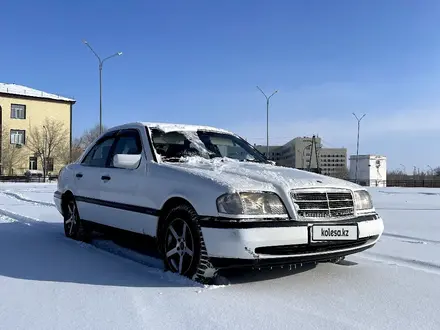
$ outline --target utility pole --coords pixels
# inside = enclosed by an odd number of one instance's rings
[[[101,60],[100,56],[95,52],[89,43],[85,40],[83,40],[83,42],[93,53],[97,58],[99,62],[99,95],[100,119],[99,123],[100,131],[100,135],[102,132],[102,82],[102,73],[103,63],[107,60],[116,56],[121,56],[123,52],[118,52]]]
[[[313,134],[312,139],[311,150],[308,167],[308,171],[311,171],[312,158],[313,154],[313,147],[315,147],[315,151],[316,165],[316,173],[318,173],[320,174],[319,160],[318,149],[317,150],[316,136],[314,135]]]
[[[360,124],[361,120],[365,117],[366,114],[362,115],[359,119],[355,113],[353,113],[353,114],[357,121],[357,143],[356,160],[355,177],[355,183],[359,182],[358,181],[357,178],[358,173],[358,169],[359,145]]]
[[[260,91],[265,97],[266,98],[266,102],[267,124],[267,159],[269,159],[269,108],[270,98],[279,91],[277,90],[276,90],[268,97],[262,90],[258,85],[257,87]]]

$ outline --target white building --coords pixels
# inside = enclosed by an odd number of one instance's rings
[[[358,161],[357,168],[357,183],[364,186],[371,186],[386,187],[387,173],[386,160],[386,156],[372,155],[359,155],[358,157],[355,155],[350,156],[350,161],[349,178],[354,182],[356,179],[356,160]]]
[[[308,168],[310,163],[311,168],[316,168],[319,160],[319,166],[322,171],[322,174],[337,177],[346,172],[347,166],[347,148],[324,148],[321,141],[321,138],[317,136],[315,139],[316,143],[312,151],[312,137],[297,137],[282,146],[269,146],[269,159],[275,161],[278,165],[297,168]],[[267,146],[255,145],[258,150],[266,156],[267,150]],[[316,148],[317,150],[318,157],[316,154]]]

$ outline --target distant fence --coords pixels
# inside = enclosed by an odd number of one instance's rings
[[[417,179],[393,180],[389,180],[377,182],[376,180],[371,180],[370,182],[363,180],[358,180],[360,185],[365,186],[369,186],[373,187],[377,186],[381,187],[385,186],[390,187],[417,187],[436,188],[440,188],[440,178],[433,179]],[[347,181],[355,182],[355,180],[349,180]]]
[[[0,176],[0,182],[40,182],[44,182],[43,177],[41,176],[34,176],[30,177],[22,175],[19,175],[15,176]],[[46,179],[46,181],[53,181],[58,179],[58,175],[49,175]]]

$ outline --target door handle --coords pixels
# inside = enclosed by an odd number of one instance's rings
[[[111,178],[111,177],[107,175],[103,175],[102,177],[101,175],[101,180],[106,181],[110,180]]]
[[[78,178],[82,178],[83,176],[83,174],[81,173],[77,173],[76,176]]]

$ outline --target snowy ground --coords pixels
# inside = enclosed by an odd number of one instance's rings
[[[345,265],[322,264],[294,272],[283,270],[230,275],[231,285],[203,287],[186,279],[162,271],[159,261],[99,239],[90,246],[64,238],[61,217],[53,206],[52,196],[55,184],[12,184],[0,183],[0,329],[172,329],[423,329],[440,329],[440,189],[386,188],[371,189],[375,203],[385,222],[385,232],[380,242],[371,250],[349,257]]]

